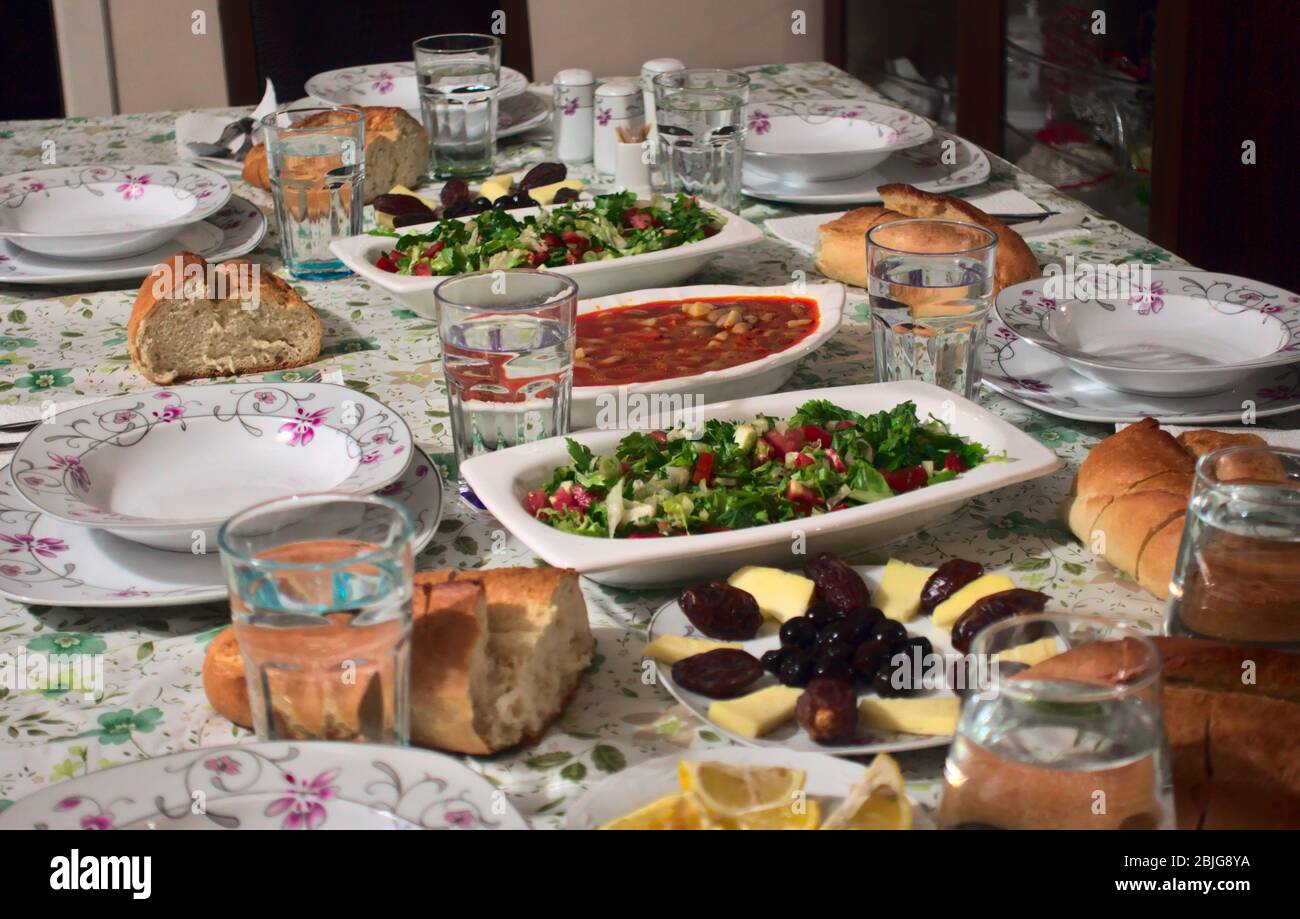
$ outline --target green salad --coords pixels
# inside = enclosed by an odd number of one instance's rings
[[[748,422],[709,420],[694,435],[684,428],[626,435],[611,454],[595,455],[587,446],[568,439],[571,464],[555,469],[549,481],[526,495],[524,506],[536,518],[564,532],[598,537],[651,538],[739,529],[826,513],[869,503],[952,479],[975,466],[1006,457],[991,457],[985,446],[962,439],[934,416],[921,420],[912,401],[866,416],[820,399],[804,403],[790,419],[782,421],[761,415]]]
[[[374,230],[374,234],[398,237],[394,246],[375,262],[381,269],[404,275],[453,275],[472,271],[518,268],[547,268],[623,257],[672,248],[713,236],[725,222],[719,214],[700,207],[695,197],[680,193],[670,199],[658,196],[642,204],[631,191],[599,196],[589,203],[563,204],[519,219],[505,209],[489,209],[465,220],[444,219],[428,232],[401,234],[393,230]]]

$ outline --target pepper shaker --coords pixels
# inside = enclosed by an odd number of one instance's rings
[[[640,73],[640,82],[642,89],[646,121],[652,125],[647,139],[652,163],[654,162],[657,155],[657,118],[655,112],[655,97],[653,81],[659,74],[684,70],[686,66],[681,60],[670,58],[659,58],[646,61],[642,66]]]
[[[616,168],[617,128],[621,126],[631,132],[637,131],[644,123],[644,107],[640,87],[632,82],[614,81],[597,86],[595,93],[594,160],[596,173],[605,176],[613,176]]]
[[[593,110],[595,83],[594,76],[590,71],[582,69],[566,69],[557,73],[553,80],[553,131],[555,156],[561,162],[568,164],[578,164],[590,162],[593,157]]]

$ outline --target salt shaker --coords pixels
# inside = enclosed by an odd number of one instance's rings
[[[616,169],[617,128],[622,127],[631,132],[639,130],[644,123],[644,107],[640,87],[632,82],[614,81],[598,86],[595,91],[594,163],[596,172],[601,175],[612,176]]]
[[[578,164],[590,162],[593,156],[593,110],[595,83],[594,76],[590,71],[582,69],[566,69],[557,73],[553,80],[553,131],[555,156],[561,163]]]
[[[652,124],[648,139],[652,163],[657,153],[657,139],[655,105],[654,78],[660,74],[684,70],[686,65],[680,60],[671,58],[658,58],[646,61],[641,67],[640,82],[642,88],[646,121]]]

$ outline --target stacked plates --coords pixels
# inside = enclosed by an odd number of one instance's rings
[[[1300,296],[1261,282],[1226,274],[1174,269],[1148,270],[1143,266],[1117,266],[1114,274],[1081,269],[1070,277],[1058,274],[1002,290],[995,303],[998,321],[990,329],[982,366],[985,382],[992,388],[1033,407],[1080,420],[1133,421],[1148,415],[1170,423],[1239,420],[1245,411],[1261,416],[1300,409],[1300,368]]]
[[[324,491],[387,496],[405,504],[418,524],[417,551],[429,543],[441,513],[442,489],[436,467],[414,444],[405,422],[385,405],[346,387],[327,384],[254,384],[188,386],[120,397],[59,412],[53,421],[39,425],[14,451],[7,483],[0,487],[0,593],[25,603],[91,606],[146,606],[222,599],[226,593],[217,554],[217,529],[232,515],[253,504],[289,494]]]
[[[183,247],[210,258],[227,258],[253,249],[266,230],[265,218],[248,202],[232,197],[230,182],[216,173],[190,165],[129,165],[113,164],[38,170],[0,178],[0,281],[11,283],[57,283],[144,276],[161,259]]]

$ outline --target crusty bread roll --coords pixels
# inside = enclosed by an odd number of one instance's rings
[[[244,260],[232,260],[213,267],[197,254],[181,251],[154,269],[142,284],[132,307],[127,332],[128,349],[135,367],[150,381],[163,386],[190,379],[279,370],[305,365],[319,358],[322,328],[319,316],[289,284],[264,267]]]
[[[1167,598],[1183,527],[1196,461],[1201,455],[1229,446],[1261,446],[1267,443],[1254,433],[1233,434],[1202,430],[1185,432],[1177,438],[1161,429],[1158,422],[1148,417],[1119,431],[1095,445],[1080,467],[1064,509],[1067,525],[1090,551],[1099,552],[1110,564],[1131,576],[1142,587],[1161,599]],[[1278,481],[1282,471],[1272,457],[1231,457],[1218,472],[1225,479],[1249,478]]]
[[[1300,656],[1273,649],[1184,638],[1153,638],[1162,656],[1162,709],[1170,750],[1179,828],[1300,828]],[[1125,667],[1122,642],[1102,642],[1078,647],[1026,670],[1016,678],[1114,683]]]
[[[878,224],[905,218],[928,218],[973,223],[993,231],[998,238],[995,272],[994,296],[1007,286],[1037,277],[1041,274],[1037,259],[1018,233],[997,219],[959,198],[929,193],[904,184],[891,184],[878,187],[884,206],[858,208],[820,227],[815,256],[817,270],[828,277],[860,287],[867,286],[866,233]],[[923,247],[918,251],[946,251],[925,247],[928,241],[918,236],[912,242]]]
[[[594,654],[594,643],[575,571],[549,568],[506,568],[464,572],[442,571],[423,572],[415,575],[411,662],[411,740],[416,745],[469,754],[487,754],[537,739],[568,704]],[[231,720],[247,726],[251,721],[242,659],[232,630],[228,629],[210,644],[203,670],[205,691],[214,709]]]
[[[366,119],[364,141],[364,202],[369,205],[376,196],[386,193],[395,185],[416,186],[428,165],[429,141],[424,127],[402,108],[369,106],[364,108]],[[260,144],[253,147],[244,158],[243,177],[249,184],[270,191],[269,167],[265,146]],[[301,125],[329,125],[334,117],[329,112],[303,119]]]

